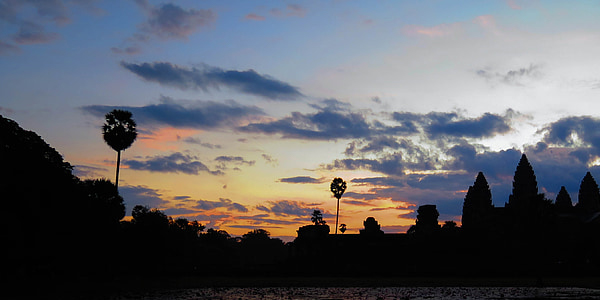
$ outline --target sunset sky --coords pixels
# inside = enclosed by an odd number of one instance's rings
[[[309,224],[313,209],[320,209],[334,232],[336,202],[328,188],[333,177],[341,177],[349,184],[340,204],[340,223],[348,224],[348,233],[357,233],[368,216],[376,217],[385,233],[405,232],[415,221],[415,209],[422,204],[436,204],[442,221],[453,220],[459,223],[464,195],[479,171],[483,171],[492,189],[494,205],[503,206],[508,200],[515,168],[522,153],[526,153],[536,173],[540,190],[553,200],[563,184],[576,202],[580,181],[588,171],[600,175],[600,1],[202,1],[0,0],[0,114],[39,134],[74,166],[74,173],[81,178],[114,178],[116,154],[101,138],[103,115],[115,108],[130,110],[138,124],[138,140],[123,153],[119,187],[130,217],[133,206],[140,204],[159,209],[173,217],[184,217],[237,236],[259,227],[287,240],[294,238],[298,227]]]

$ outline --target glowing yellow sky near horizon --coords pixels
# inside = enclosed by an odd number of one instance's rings
[[[259,205],[266,205],[269,201],[288,200],[307,204],[318,204],[310,207],[322,209],[325,214],[335,216],[336,201],[329,190],[329,184],[334,177],[341,177],[349,183],[346,192],[367,193],[372,186],[354,185],[351,180],[357,178],[373,177],[382,175],[367,171],[342,171],[332,172],[319,168],[319,161],[326,162],[341,157],[341,153],[345,147],[345,143],[322,142],[316,143],[282,139],[263,139],[259,147],[235,141],[230,143],[225,139],[217,140],[201,136],[203,141],[221,145],[223,149],[212,149],[198,148],[189,151],[196,152],[211,170],[215,168],[210,162],[211,158],[220,155],[235,155],[239,152],[250,153],[244,155],[244,159],[255,161],[254,165],[239,165],[240,170],[227,169],[222,176],[212,175],[206,172],[195,174],[170,174],[128,169],[125,163],[121,171],[121,186],[147,186],[159,191],[166,203],[156,208],[163,210],[177,207],[193,210],[194,202],[174,199],[178,196],[187,196],[192,200],[218,201],[222,197],[243,205],[250,210],[245,213],[228,211],[224,208],[170,215],[174,218],[181,217],[198,220],[206,224],[210,218],[195,217],[199,215],[232,215],[214,224],[234,235],[240,235],[250,231],[250,227],[267,229],[274,236],[295,236],[298,227],[310,224],[310,215],[302,216],[279,216],[272,214],[268,218],[284,220],[303,217],[303,221],[289,225],[260,224],[252,220],[238,220],[235,216],[254,216],[266,213],[255,208]],[[406,202],[398,202],[388,198],[370,201],[371,206],[360,206],[343,203],[347,198],[342,197],[340,208],[340,224],[345,223],[348,227],[347,233],[356,233],[363,227],[362,222],[369,216],[375,217],[383,227],[406,229],[414,223],[414,218],[401,217],[416,208],[408,206]],[[167,128],[160,130],[154,135],[136,141],[132,147],[122,154],[123,161],[137,157],[157,155],[180,150],[182,137],[198,135],[196,131]],[[112,180],[114,176],[114,152],[106,145],[102,157],[95,160],[102,163],[105,170],[101,175]],[[322,183],[312,184],[298,184],[279,182],[281,178],[294,177],[304,175],[322,179]],[[276,163],[267,162],[261,156],[267,148],[270,156],[276,159]],[[325,218],[333,233],[335,225],[335,217]],[[322,154],[318,159],[304,156],[308,151]],[[378,211],[370,211],[374,208],[388,208]],[[248,228],[237,228],[232,226],[248,226]],[[254,148],[252,152],[244,148]]]

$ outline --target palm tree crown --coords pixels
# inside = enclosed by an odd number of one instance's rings
[[[345,191],[347,186],[345,180],[344,182],[342,178],[334,178],[331,184],[330,188],[335,198],[340,199]]]
[[[126,149],[130,147],[137,137],[136,123],[132,118],[132,113],[128,111],[115,109],[105,115],[105,123],[102,128],[104,141],[114,150],[118,152]]]

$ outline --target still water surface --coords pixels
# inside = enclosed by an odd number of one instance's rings
[[[370,288],[350,288],[346,287],[332,288],[291,287],[287,288],[278,287],[267,288],[208,288],[165,291],[142,294],[123,295],[118,299],[147,299],[151,300],[176,299],[201,300],[205,299],[234,300],[283,299],[295,300],[316,299],[326,300],[341,299],[385,300],[400,299],[525,299],[600,299],[600,290],[584,288],[546,287],[542,288],[528,287],[392,287]]]

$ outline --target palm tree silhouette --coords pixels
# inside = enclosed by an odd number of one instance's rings
[[[317,225],[325,225],[326,223],[323,219],[323,218],[322,214],[320,210],[314,210],[311,217],[311,221]]]
[[[345,224],[340,224],[339,228],[341,233],[344,234],[347,229],[347,225]]]
[[[331,184],[330,189],[333,194],[334,197],[337,198],[337,202],[336,221],[336,227],[335,225],[336,230],[335,234],[337,234],[338,229],[339,211],[339,201],[346,189],[346,182],[341,178],[334,178]]]
[[[132,117],[132,113],[124,110],[115,109],[105,115],[105,123],[102,128],[103,137],[105,142],[114,150],[117,151],[117,156],[116,179],[115,185],[118,191],[119,174],[121,151],[122,151],[130,147],[135,140],[137,136],[136,124]]]

